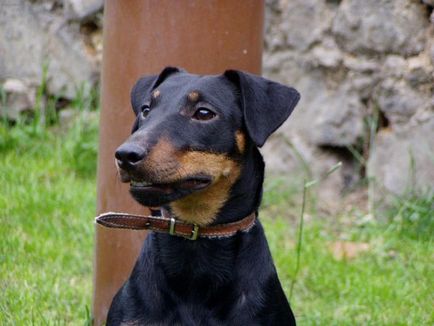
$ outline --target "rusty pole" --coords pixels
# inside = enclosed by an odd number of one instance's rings
[[[114,151],[128,135],[134,118],[130,105],[129,93],[134,83],[140,76],[157,73],[168,65],[182,67],[193,73],[204,74],[218,74],[230,68],[243,70],[259,74],[261,70],[264,12],[264,0],[131,0],[127,1],[115,0],[106,0],[104,12],[104,41],[102,76],[102,107],[100,119],[100,140],[99,144],[97,214],[110,211],[147,214],[148,210],[133,202],[128,193],[128,186],[121,184],[118,180],[114,163]],[[141,231],[115,230],[96,225],[95,253],[94,292],[92,312],[95,326],[104,323],[113,296],[129,275],[147,233]]]

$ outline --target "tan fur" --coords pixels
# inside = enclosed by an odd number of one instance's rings
[[[244,153],[245,149],[246,140],[245,135],[244,133],[239,130],[235,133],[235,136],[237,147],[240,153]]]
[[[150,153],[143,164],[142,169],[150,180],[149,181],[157,183],[169,183],[177,181],[182,178],[179,172],[179,163],[176,159],[175,154],[175,149],[170,142],[166,138],[162,138],[152,149]]]
[[[194,102],[198,101],[199,97],[199,93],[195,91],[192,92],[188,94],[188,99],[192,102]]]
[[[172,183],[199,174],[209,175],[213,179],[211,185],[204,189],[193,193],[179,200],[172,202],[170,205],[174,214],[180,219],[184,221],[201,225],[206,225],[212,222],[219,210],[224,204],[228,198],[230,189],[240,175],[240,167],[236,162],[230,159],[224,154],[197,152],[193,151],[179,152],[173,147],[169,140],[163,138],[154,146],[143,165],[142,169],[152,182],[165,183]]]
[[[213,181],[211,185],[203,190],[194,193],[179,200],[172,202],[170,205],[174,214],[184,221],[201,225],[206,225],[212,223],[220,209],[228,199],[230,189],[240,175],[240,169],[239,165],[222,154],[205,153],[197,152],[188,152],[181,157],[181,166],[188,176],[197,173],[204,173],[213,177]]]
[[[152,94],[152,96],[155,100],[156,99],[160,96],[161,92],[159,90],[155,90]]]

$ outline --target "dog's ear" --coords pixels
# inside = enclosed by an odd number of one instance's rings
[[[183,71],[184,70],[174,67],[167,67],[158,75],[145,76],[139,79],[134,86],[131,92],[131,103],[134,111],[136,115],[140,113],[141,107],[144,103],[144,99],[149,95],[151,91],[157,87],[166,79],[171,75],[175,73]]]
[[[300,98],[300,94],[293,88],[262,78],[262,77],[235,70],[228,70],[223,74],[239,88],[241,105],[243,111],[245,124],[248,132],[251,138],[255,143],[259,147],[263,146],[267,138],[289,117]]]

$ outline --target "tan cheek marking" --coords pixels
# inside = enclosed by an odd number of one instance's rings
[[[238,130],[235,135],[237,147],[240,153],[244,153],[245,149],[246,140],[245,135],[244,133],[239,130]]]
[[[161,182],[168,183],[179,179],[179,164],[176,159],[175,154],[175,149],[169,140],[162,138],[151,150],[145,161],[143,163],[141,167],[142,173],[154,182]]]
[[[175,149],[169,140],[163,138],[158,141],[158,142],[152,149],[147,158],[158,163],[162,162],[172,157],[170,156],[173,155],[175,151]]]
[[[196,102],[199,98],[199,93],[195,91],[192,92],[188,94],[188,99],[192,102]]]
[[[212,185],[205,189],[194,193],[179,200],[172,202],[170,205],[174,214],[184,221],[201,225],[206,225],[211,223],[221,208],[228,199],[230,190],[232,186],[238,178],[240,174],[240,168],[237,163],[227,158],[226,155],[195,152],[187,152],[179,158],[183,170],[183,174],[190,175],[200,172],[211,175],[214,179]]]
[[[161,92],[159,90],[155,90],[152,94],[152,96],[155,100],[156,99],[160,96]]]
[[[216,177],[222,174],[223,170],[231,167],[233,161],[231,160],[224,154],[209,153],[192,151],[176,153],[177,161],[182,165],[183,174],[189,175],[196,174],[202,172],[210,175]]]

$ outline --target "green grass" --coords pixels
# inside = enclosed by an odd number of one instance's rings
[[[87,121],[79,120],[69,132],[62,134],[55,134],[36,124],[19,126],[11,128],[4,123],[0,124],[0,268],[0,325],[83,324],[88,320],[92,285],[93,221],[95,210],[95,197],[96,121]]]
[[[68,132],[57,132],[55,124],[50,131],[36,123],[12,127],[0,122],[0,288],[0,325],[83,325],[89,322],[92,288],[93,238],[93,221],[95,210],[96,121],[83,116]],[[379,219],[367,218],[365,213],[356,210],[341,216],[320,216],[310,208],[305,224],[301,252],[300,271],[297,276],[291,303],[300,325],[430,325],[434,323],[433,309],[434,295],[433,216],[433,197],[428,195],[423,198],[399,199],[394,209],[385,213]],[[283,178],[269,178],[265,187],[263,209],[261,215],[282,283],[288,296],[295,269],[298,217],[301,206],[302,186]],[[368,243],[370,249],[347,259],[335,258],[330,248],[334,242]]]
[[[434,323],[433,308],[434,297],[432,291],[434,284],[433,278],[432,243],[421,244],[413,240],[400,238],[390,234],[385,234],[377,230],[366,230],[354,239],[361,238],[370,244],[371,249],[353,259],[335,259],[327,245],[339,240],[339,236],[328,230],[328,226],[321,223],[316,223],[305,228],[301,262],[301,270],[294,289],[294,295],[291,302],[299,323],[306,325],[353,325],[358,324],[369,325],[430,325]],[[266,221],[266,228],[274,258],[284,287],[288,295],[295,262],[295,247],[291,240],[290,224],[280,219],[276,221]]]

